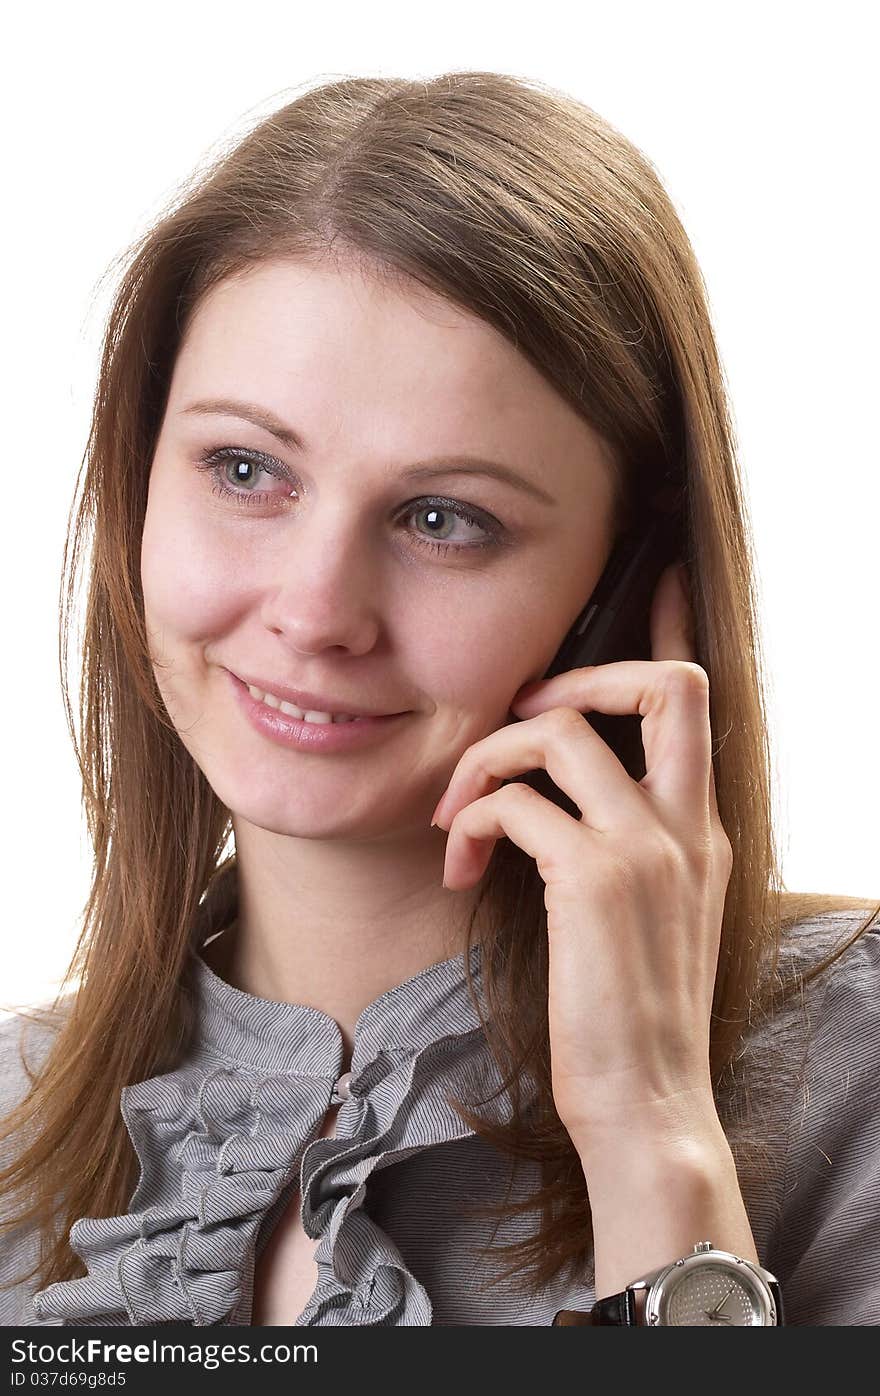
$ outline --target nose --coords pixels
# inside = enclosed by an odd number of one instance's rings
[[[380,628],[381,577],[376,545],[363,521],[337,511],[332,515],[315,507],[308,522],[300,520],[296,529],[284,538],[283,555],[274,554],[270,563],[262,611],[265,624],[298,652],[310,655],[333,646],[359,654],[374,648]]]

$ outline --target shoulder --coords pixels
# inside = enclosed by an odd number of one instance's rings
[[[799,1009],[806,1029],[804,1042],[805,1064],[812,1074],[826,1079],[830,1088],[841,1068],[847,1063],[858,1075],[874,1080],[880,1045],[880,914],[869,921],[870,909],[829,911],[793,924],[784,938],[780,965],[796,985],[803,979],[803,986],[794,994],[792,1002]],[[830,959],[830,963],[813,976],[809,973]]]
[[[791,1104],[789,1140],[795,1142],[801,1127],[821,1117],[831,1121],[852,1107],[851,1094],[857,1082],[868,1088],[868,1097],[876,1097],[880,1051],[880,914],[869,920],[871,908],[831,910],[798,920],[785,931],[780,949],[778,980],[788,986],[786,1000],[777,1012],[767,1014],[755,1036],[771,1079],[788,1075],[799,1087]],[[767,1063],[767,1051],[775,1053],[775,1063]]]
[[[41,1068],[54,1042],[61,1020],[60,1016],[47,1004],[25,1013],[10,1013],[0,1020],[0,1119],[7,1115],[27,1094],[34,1079]]]
[[[45,1005],[28,1013],[12,1013],[0,1020],[0,1125],[28,1093],[50,1051],[60,1024],[59,1015]],[[38,1260],[39,1238],[33,1226],[21,1224],[0,1233],[0,1326],[36,1325],[38,1321],[33,1311],[32,1297],[38,1282],[26,1274]],[[11,1133],[0,1137],[0,1166],[7,1167],[14,1159],[18,1143],[17,1134]],[[4,1198],[0,1215],[7,1216],[8,1201]]]
[[[853,1133],[870,1120],[877,1121],[880,1095],[880,916],[876,918],[809,986],[804,996],[809,1018],[804,1051],[803,1092],[796,1102],[790,1130],[790,1156],[795,1158],[801,1142],[809,1149],[811,1139],[817,1130],[840,1137],[843,1132]],[[851,917],[847,928],[852,935],[859,927],[859,917]]]
[[[870,1038],[877,1030],[880,1007],[880,916],[862,930],[870,915],[870,906],[820,911],[797,919],[786,926],[780,938],[778,961],[760,1003],[754,1003],[751,1018],[733,1073],[739,1083],[770,1090],[776,1100],[778,1084],[802,1078],[806,1057],[815,1058],[816,1035],[842,1042],[855,1031],[867,1030]]]
[[[771,1270],[778,1275],[789,1321],[805,1325],[880,1325],[880,1266],[876,1254],[880,1231],[880,916],[876,918],[827,968],[806,986],[800,1002],[804,1031],[797,1086],[790,1099],[780,1211]],[[853,937],[869,913],[836,912],[792,928],[791,950],[798,968],[808,968]]]

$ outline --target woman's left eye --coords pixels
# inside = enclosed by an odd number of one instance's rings
[[[441,521],[434,539],[415,534],[415,541],[439,552],[472,550],[501,545],[504,528],[493,518],[451,499],[431,498],[417,501],[406,508],[403,518],[412,518],[422,513]],[[264,473],[290,483],[290,476],[282,464],[259,452],[223,446],[201,456],[196,468],[207,472],[214,482],[212,493],[237,504],[252,507],[289,499],[296,493],[291,488],[282,493],[258,492],[248,489],[229,489],[229,467],[235,465],[239,485],[246,483],[240,472],[242,465],[251,471]],[[478,542],[451,538],[444,532],[440,537],[440,529],[449,515],[480,531],[483,536]]]

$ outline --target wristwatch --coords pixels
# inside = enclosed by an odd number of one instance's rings
[[[782,1298],[778,1282],[770,1272],[755,1263],[714,1247],[708,1240],[696,1243],[692,1253],[660,1268],[628,1286],[623,1292],[597,1301],[590,1311],[560,1310],[553,1321],[553,1326],[569,1326],[581,1324],[635,1326],[784,1326]]]

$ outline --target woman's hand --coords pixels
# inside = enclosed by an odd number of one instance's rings
[[[521,688],[510,710],[524,720],[495,731],[463,753],[435,813],[435,822],[448,831],[444,885],[457,891],[475,885],[486,870],[496,839],[505,835],[535,859],[544,882],[549,941],[549,1027],[554,1101],[560,1118],[579,1149],[603,1134],[637,1124],[686,1133],[690,1120],[715,1118],[709,1066],[709,1028],[726,890],[732,867],[732,850],[718,812],[712,773],[708,675],[695,661],[690,608],[673,565],[662,574],[651,605],[651,661],[627,661],[573,670]],[[582,713],[641,714],[646,776],[636,783]],[[583,814],[578,821],[525,785],[501,781],[542,766]]]

